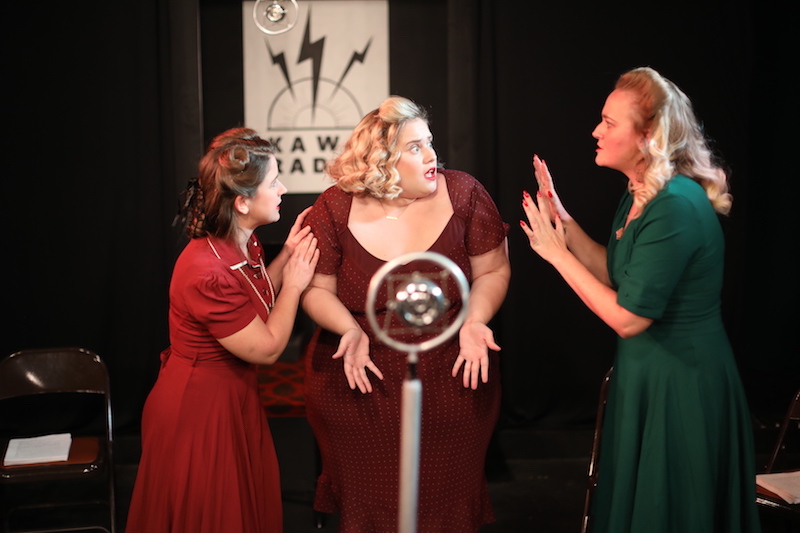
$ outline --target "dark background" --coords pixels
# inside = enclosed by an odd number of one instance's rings
[[[511,291],[493,326],[503,351],[504,426],[573,427],[592,423],[600,380],[612,361],[615,335],[585,308],[553,270],[532,253],[519,227],[521,190],[535,188],[529,160],[534,152],[548,160],[564,203],[591,236],[605,242],[615,205],[626,184],[623,175],[594,166],[592,132],[606,96],[619,74],[635,66],[652,65],[684,89],[732,172],[733,212],[722,223],[728,239],[723,312],[757,425],[780,418],[800,376],[795,338],[797,307],[796,222],[797,164],[789,142],[798,125],[795,107],[789,103],[797,45],[788,15],[757,1],[684,1],[637,3],[538,2],[526,0],[390,0],[390,92],[412,98],[430,110],[437,147],[447,166],[472,172],[490,190],[511,230],[509,241],[513,272]],[[159,353],[167,344],[167,290],[171,267],[184,242],[171,225],[178,197],[210,137],[242,122],[241,3],[231,0],[139,0],[135,2],[86,2],[53,8],[10,6],[4,55],[5,175],[2,198],[5,317],[0,355],[38,346],[80,345],[101,354],[111,371],[117,432],[137,432],[142,404],[157,375]],[[295,214],[315,200],[311,195],[286,196],[283,221],[258,232],[266,243],[281,243]]]

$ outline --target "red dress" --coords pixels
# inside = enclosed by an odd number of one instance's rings
[[[352,197],[334,186],[321,194],[308,218],[322,253],[316,272],[337,275],[339,297],[371,339],[369,354],[386,379],[372,377],[373,393],[364,394],[348,387],[341,359],[330,359],[338,346],[339,336],[318,328],[306,357],[307,415],[321,449],[323,470],[318,480],[315,509],[325,512],[340,512],[340,531],[356,533],[397,532],[401,389],[407,370],[406,355],[384,346],[374,335],[366,317],[365,297],[371,277],[385,262],[369,254],[350,233],[347,224]],[[485,454],[499,413],[500,385],[497,354],[491,353],[490,380],[475,391],[463,387],[461,376],[453,378],[451,371],[459,350],[457,335],[443,345],[419,356],[418,374],[423,389],[421,434],[418,532],[471,532],[494,519],[484,472]],[[431,250],[452,259],[471,281],[470,257],[493,250],[502,244],[508,231],[489,195],[476,179],[463,172],[444,170],[454,214]],[[427,271],[417,262],[412,262],[407,271]],[[457,300],[447,313],[456,315],[461,307]],[[377,305],[376,313],[381,324],[386,310]],[[386,302],[386,294],[380,294],[377,302]],[[427,268],[438,272],[438,266],[429,263]],[[416,343],[424,336],[403,340]],[[458,296],[457,290],[447,292],[449,296]],[[441,323],[449,324],[452,315]]]
[[[177,260],[170,287],[170,347],[162,353],[162,366],[157,380],[145,404],[142,421],[142,453],[128,518],[126,533],[270,533],[282,531],[282,509],[278,465],[269,427],[258,396],[255,365],[245,362],[226,351],[215,339],[229,336],[249,324],[258,315],[263,321],[268,317],[267,305],[273,302],[273,291],[259,264],[232,270],[231,266],[242,262],[235,248],[216,239],[197,238],[190,242]],[[255,235],[249,244],[251,257],[261,257],[261,248]]]

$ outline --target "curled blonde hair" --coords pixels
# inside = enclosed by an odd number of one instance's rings
[[[397,148],[397,141],[401,128],[408,122],[415,119],[421,119],[428,123],[428,116],[423,108],[407,98],[392,95],[376,109],[367,114],[356,127],[344,147],[342,153],[327,163],[326,172],[335,181],[341,190],[361,196],[368,195],[377,198],[396,198],[402,191],[399,185],[400,178],[396,165],[401,153]]]
[[[634,93],[637,108],[633,114],[637,128],[647,134],[643,150],[646,167],[643,176],[643,186],[633,191],[636,201],[642,208],[661,191],[668,181],[676,174],[684,174],[701,184],[716,212],[727,215],[732,205],[732,196],[728,191],[727,174],[716,162],[688,97],[672,82],[650,67],[640,67],[623,74],[617,81],[615,89]]]

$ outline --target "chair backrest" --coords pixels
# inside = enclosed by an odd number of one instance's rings
[[[788,412],[788,419],[791,420],[800,421],[800,388],[795,394],[795,396],[791,406]]]
[[[0,360],[0,400],[4,404],[0,421],[0,434],[5,435],[19,431],[18,436],[32,436],[52,427],[58,432],[64,432],[69,427],[90,431],[91,416],[89,412],[75,407],[86,407],[94,411],[95,400],[102,402],[104,414],[101,421],[109,441],[113,441],[113,425],[110,394],[109,378],[106,366],[98,355],[82,347],[53,348],[22,350]],[[60,412],[47,407],[51,405],[64,405],[69,411]],[[53,404],[51,397],[63,397],[64,399]],[[77,401],[76,397],[87,397],[86,401]]]
[[[787,430],[789,426],[792,422],[800,422],[800,388],[795,394],[787,409],[787,412],[779,430],[775,446],[766,466],[765,473],[772,473],[777,458],[783,448]]]
[[[108,374],[104,363],[96,354],[81,348],[58,348],[56,349],[36,349],[19,351],[0,361],[0,399],[5,399],[34,394],[60,392],[82,392],[104,394],[109,392]]]
[[[581,533],[590,533],[592,526],[591,508],[594,491],[597,485],[598,475],[597,467],[599,460],[601,438],[606,406],[610,384],[613,372],[613,365],[605,375],[601,384],[599,396],[597,412],[587,480],[588,481],[584,504],[584,511],[581,529]]]

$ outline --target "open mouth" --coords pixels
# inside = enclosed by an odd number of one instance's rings
[[[437,170],[435,167],[430,169],[424,175],[425,179],[432,180],[436,179],[437,175]]]

